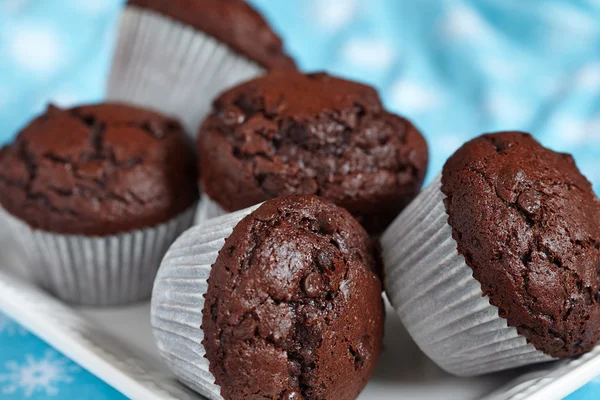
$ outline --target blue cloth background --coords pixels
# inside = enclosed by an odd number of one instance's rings
[[[284,38],[288,48],[304,70],[325,70],[371,84],[378,88],[388,108],[412,119],[426,135],[431,149],[430,177],[439,172],[446,158],[465,141],[484,132],[511,129],[530,130],[544,145],[573,154],[579,166],[600,192],[600,21],[600,0],[501,0],[249,0],[262,11]],[[41,112],[48,101],[64,106],[101,100],[122,0],[1,0],[0,5],[0,143],[10,140],[31,117]],[[43,358],[48,350],[40,340],[29,334],[0,336],[0,389],[6,395],[11,368],[27,362],[27,357]],[[600,382],[594,382],[571,396],[570,400],[600,397]],[[72,368],[70,373],[79,387],[88,388],[94,378],[83,370]],[[97,398],[118,398],[109,388],[95,382]],[[64,395],[68,382],[58,384],[59,398],[93,398],[88,394],[76,396]],[[18,399],[27,397],[25,391],[18,389],[2,398]],[[28,398],[47,398],[41,390]],[[35,349],[34,356],[28,356],[30,349]]]
[[[115,390],[32,334],[0,312],[0,398],[4,400],[19,400],[28,399],[33,400],[54,398],[65,400],[69,399],[102,400],[123,400],[127,398]]]
[[[502,0],[251,0],[268,18],[285,39],[289,50],[305,70],[325,70],[376,85],[389,108],[414,120],[427,136],[431,150],[430,177],[439,171],[445,159],[465,141],[484,132],[505,129],[529,130],[547,146],[573,153],[582,171],[600,189],[600,24],[600,0],[546,0],[536,1]],[[0,7],[0,142],[10,139],[25,122],[41,111],[49,100],[64,106],[80,102],[99,101],[102,97],[121,0],[2,0]]]

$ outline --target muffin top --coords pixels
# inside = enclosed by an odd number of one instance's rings
[[[210,367],[225,399],[355,399],[366,384],[381,350],[384,316],[380,282],[375,271],[374,247],[366,232],[347,211],[315,196],[292,196],[268,201],[241,221],[226,240],[211,271],[203,313],[204,344]]]
[[[458,248],[493,305],[498,307],[501,316],[540,351],[555,357],[567,357],[590,350],[600,340],[600,314],[598,288],[598,272],[600,268],[600,203],[593,192],[590,184],[578,170],[572,157],[567,154],[556,153],[543,147],[528,134],[519,132],[503,132],[484,135],[467,143],[450,158],[443,169],[442,184],[449,220]]]
[[[152,10],[188,25],[192,26],[219,40],[267,69],[278,68],[295,68],[295,62],[285,53],[281,40],[261,15],[243,0],[129,0],[128,4]]]
[[[0,149],[0,204],[10,213],[37,229],[64,234],[107,235],[151,226],[167,221],[194,204],[198,198],[195,152],[178,122],[153,112],[120,104],[100,104],[64,110],[51,106],[21,131],[14,142]]]
[[[242,209],[270,198],[293,194],[313,194],[326,198],[347,209],[372,233],[381,232],[419,191],[426,171],[428,154],[425,139],[408,120],[387,112],[383,107],[376,91],[371,87],[319,73],[306,75],[292,71],[276,71],[266,76],[247,82],[228,91],[215,100],[213,111],[201,126],[198,140],[203,188],[207,194],[227,211]]]

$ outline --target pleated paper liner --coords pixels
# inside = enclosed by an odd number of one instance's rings
[[[197,211],[195,218],[195,225],[200,224],[205,222],[208,220],[227,214],[228,212],[222,209],[220,205],[216,202],[211,199],[201,190],[201,196]]]
[[[0,210],[15,239],[25,250],[28,272],[34,282],[66,302],[82,305],[95,306],[110,306],[123,305],[148,299],[151,294],[154,279],[163,256],[175,239],[184,231],[192,225],[196,209],[195,205],[179,215],[164,223],[153,227],[107,236],[67,235],[32,229],[30,226],[1,209]]]
[[[117,44],[112,64],[107,91],[107,100],[112,101],[126,102],[154,109],[178,118],[184,125],[189,134],[195,137],[201,122],[210,110],[212,102],[217,95],[226,89],[264,73],[264,68],[241,55],[223,43],[190,26],[169,18],[153,11],[133,6],[127,6],[122,14]]]
[[[201,328],[205,294],[208,288],[207,280],[210,274],[210,270],[227,238],[239,221],[256,209],[258,205],[243,210],[212,219],[199,226],[191,228],[178,238],[168,251],[163,260],[154,285],[151,310],[151,323],[159,352],[176,376],[186,385],[211,400],[221,400],[220,389],[209,369],[209,361],[204,357],[205,353],[202,343],[204,335]]]
[[[483,295],[480,284],[473,276],[471,268],[466,264],[463,256],[458,253],[443,201],[445,197],[441,190],[441,177],[437,177],[404,211],[392,224],[382,236],[381,241],[385,271],[385,284],[387,295],[406,328],[420,348],[443,369],[455,375],[470,376],[536,363],[553,360],[553,358],[536,349],[513,327],[509,327],[505,318],[499,317],[498,308],[490,304],[489,297]]]

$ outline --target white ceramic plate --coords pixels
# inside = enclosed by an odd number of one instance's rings
[[[142,400],[186,399],[194,400],[202,398],[179,384],[159,357],[155,348],[149,323],[149,304],[109,309],[72,308],[59,302],[30,284],[20,271],[21,257],[17,249],[6,236],[0,238],[0,309],[44,340],[130,398]],[[375,373],[358,400],[389,400],[403,399],[426,400],[464,400],[484,398],[488,400],[519,400],[524,399],[545,400],[560,399],[596,377],[600,368],[600,348],[577,359],[546,364],[530,368],[472,378],[459,378],[448,375],[435,366],[414,344],[392,311],[388,311],[383,353]]]

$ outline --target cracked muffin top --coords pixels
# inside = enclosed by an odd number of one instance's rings
[[[449,220],[458,248],[493,305],[497,306],[502,317],[540,351],[555,357],[567,357],[589,351],[600,339],[599,275],[600,271],[600,203],[593,192],[590,184],[579,171],[571,155],[558,153],[543,147],[528,134],[519,132],[503,132],[484,135],[469,142],[456,152],[445,165],[442,177],[442,190],[447,197],[445,201]]]
[[[238,223],[226,241],[211,269],[203,312],[204,345],[212,372],[221,388],[221,394],[226,400],[241,399],[313,400],[322,399],[354,400],[365,386],[374,368],[381,349],[384,315],[380,281],[377,275],[375,248],[364,228],[345,210],[315,196],[289,196],[268,201]]]
[[[292,71],[276,71],[266,76],[244,83],[222,94],[214,103],[214,109],[201,126],[198,141],[202,186],[207,195],[227,211],[235,211],[274,197],[296,194],[319,195],[347,209],[372,233],[380,233],[419,192],[427,167],[428,153],[425,139],[409,121],[385,111],[375,89],[361,84],[333,77],[323,73],[303,74]]]
[[[51,106],[21,131],[13,143],[0,148],[0,204],[8,212],[36,229],[65,234],[108,235],[156,225],[167,221],[194,204],[198,200],[196,162],[193,147],[178,122],[150,111],[119,104],[100,104],[73,108],[66,110]]]
[[[129,0],[128,4],[154,11],[191,26],[213,37],[226,44],[236,51],[267,69],[280,68],[296,68],[293,60],[284,51],[281,39],[272,29],[264,18],[251,6],[245,0]]]

